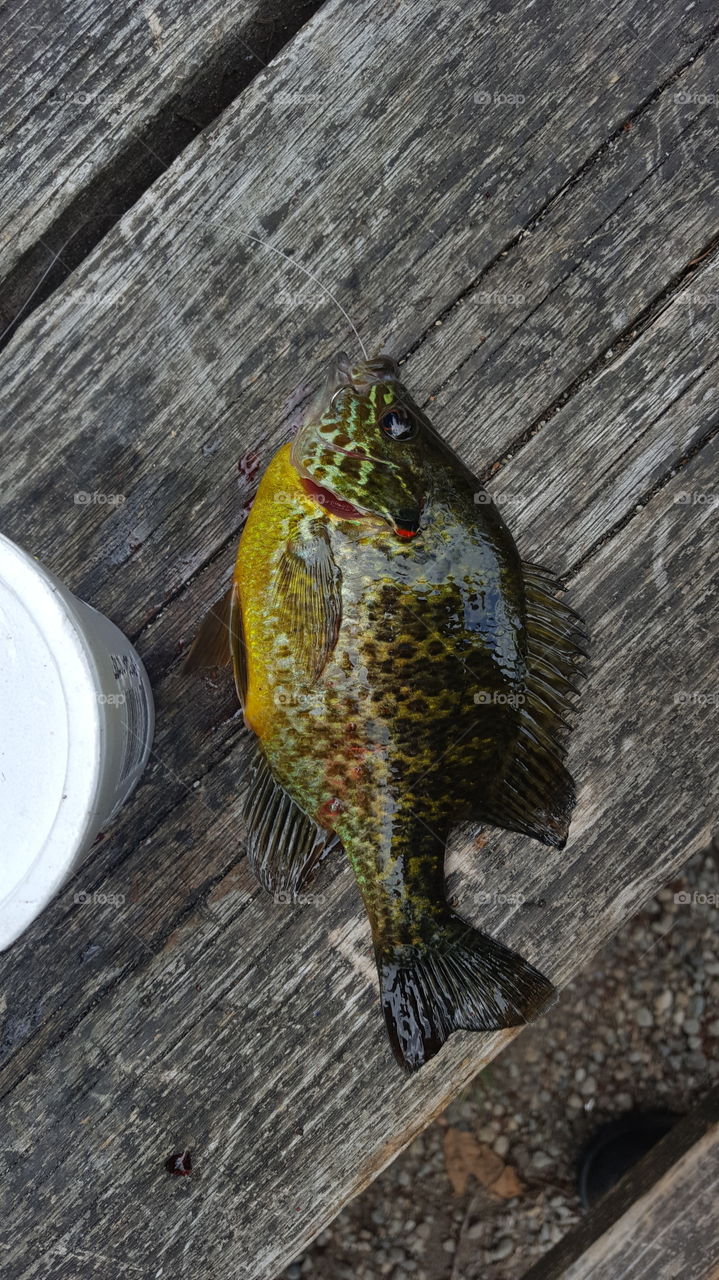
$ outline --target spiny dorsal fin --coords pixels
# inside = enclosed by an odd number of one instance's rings
[[[234,582],[221,597],[213,604],[203,620],[183,666],[184,671],[193,671],[232,664],[239,700],[243,707],[246,699],[247,681],[246,662],[240,604],[236,586]]]
[[[341,619],[341,573],[333,558],[328,532],[322,520],[308,516],[295,517],[291,535],[280,558],[274,592],[279,628],[288,635],[299,664],[313,680],[319,677],[336,645]]]
[[[564,764],[583,661],[588,654],[588,636],[583,620],[570,608],[555,597],[559,586],[553,574],[540,566],[523,562],[528,638],[525,701],[519,710],[520,729],[513,756],[502,780],[484,810],[486,819],[500,826],[525,833],[547,844],[560,848],[565,844],[575,799],[574,783]]]
[[[341,847],[337,837],[321,828],[299,808],[273,776],[264,753],[258,748],[252,767],[248,797],[244,814],[246,824],[247,854],[249,865],[262,886],[269,892],[295,894],[301,890],[323,858],[334,849]]]

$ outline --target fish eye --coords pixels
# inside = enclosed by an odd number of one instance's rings
[[[381,426],[383,433],[393,440],[403,441],[411,438],[416,434],[417,428],[415,423],[401,413],[395,410],[391,410],[384,414],[381,420]]]

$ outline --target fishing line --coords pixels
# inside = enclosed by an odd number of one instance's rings
[[[44,245],[52,255],[50,262],[16,314],[0,334],[0,344],[15,325],[20,321],[32,299],[40,288],[47,276],[59,260],[66,270],[70,270],[62,260],[62,254],[73,239],[85,227],[86,221],[74,230],[62,244],[59,250],[54,253],[40,237],[38,242]]]
[[[247,232],[241,232],[242,235],[258,244],[263,248],[276,254],[301,271],[323,291],[336,305],[350,326],[358,342],[365,360],[370,359],[358,330],[347,312],[340,302],[324,283],[309,269],[276,247]]]

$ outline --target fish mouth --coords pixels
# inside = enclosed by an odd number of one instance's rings
[[[349,520],[373,519],[372,513],[364,510],[345,500],[340,498],[331,490],[319,484],[308,476],[302,475],[301,480],[304,491],[309,497],[324,509],[338,518]]]
[[[301,481],[305,494],[330,514],[341,520],[362,521],[390,526],[396,536],[404,540],[410,540],[420,532],[421,508],[400,510],[394,518],[363,509],[348,501],[339,497],[330,489],[319,484],[310,477],[302,475]]]

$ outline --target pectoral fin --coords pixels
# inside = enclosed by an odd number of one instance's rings
[[[247,684],[246,662],[240,604],[236,585],[232,583],[228,589],[212,606],[204,618],[183,666],[184,671],[194,671],[206,668],[226,666],[232,664],[237,691],[241,706],[245,704]]]
[[[564,764],[579,678],[588,652],[588,636],[583,620],[571,609],[556,598],[558,584],[551,572],[533,564],[523,563],[528,641],[525,701],[519,710],[520,730],[513,755],[493,794],[482,806],[482,817],[493,824],[530,835],[546,844],[560,848],[566,843],[570,818],[575,802],[574,783]]]
[[[247,854],[249,865],[259,881],[268,892],[294,895],[302,889],[322,859],[334,849],[341,847],[338,838],[320,827],[297,806],[281,785],[275,781],[264,753],[258,748],[252,768],[249,792],[244,814],[246,826]]]
[[[341,619],[341,573],[333,558],[329,537],[323,521],[308,516],[296,517],[291,535],[280,559],[274,590],[274,602],[279,626],[290,638],[298,665],[314,680],[320,675],[336,645]]]

